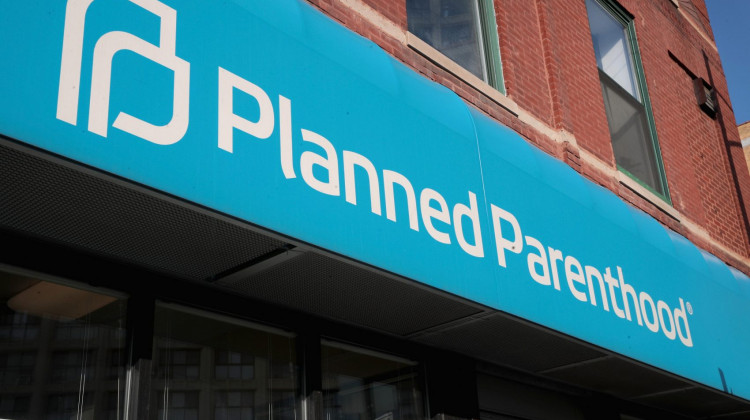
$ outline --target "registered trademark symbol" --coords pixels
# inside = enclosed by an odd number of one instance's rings
[[[686,307],[688,314],[693,315],[693,308],[690,302],[688,302],[687,304],[686,302]]]

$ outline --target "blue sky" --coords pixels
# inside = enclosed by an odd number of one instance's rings
[[[721,57],[724,70],[728,82],[730,97],[738,125],[750,120],[750,0],[706,0],[713,31]]]

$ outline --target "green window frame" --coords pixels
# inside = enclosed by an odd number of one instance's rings
[[[407,0],[407,18],[409,31],[440,52],[505,95],[504,81],[499,47],[498,30],[494,9],[493,0]],[[453,41],[462,36],[471,38],[471,47],[476,49],[477,56],[472,58],[478,60],[482,67],[481,72],[473,66],[467,64],[457,52]],[[451,10],[456,8],[464,9],[464,13],[460,16],[451,16]],[[451,29],[455,29],[454,36],[450,37],[443,37],[450,33]],[[464,20],[468,15],[472,18],[471,22]],[[471,13],[467,12],[468,8],[472,8]],[[463,22],[456,21],[463,18]]]
[[[606,72],[599,63],[600,58],[597,52],[597,62],[602,90],[614,152],[618,170],[671,205],[671,201],[653,115],[651,103],[646,82],[634,24],[634,17],[612,0],[586,0],[588,11],[590,27],[592,31],[592,40],[597,50],[595,34],[593,29],[592,12],[589,5],[598,5],[601,9],[622,26],[626,42],[626,49],[630,59],[634,91],[630,91]],[[652,158],[653,162],[640,162],[646,165],[652,165],[651,183],[645,178],[649,177],[636,174],[633,166],[629,165],[618,151],[617,143],[618,139],[617,121],[616,110],[611,109],[612,103],[607,99],[610,95],[618,97],[621,103],[643,112],[641,119],[643,139],[644,144],[640,144],[650,155],[645,156]]]

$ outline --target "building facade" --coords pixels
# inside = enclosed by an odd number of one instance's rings
[[[705,5],[702,0],[227,0],[208,2],[178,0],[32,0],[10,4],[0,18],[0,51],[8,64],[0,71],[0,298],[0,418],[7,419],[521,419],[750,419],[750,277],[750,179]]]
[[[741,142],[745,157],[746,162],[750,165],[750,149],[748,148],[750,141],[750,126],[750,122],[746,122],[737,126],[738,128]]]

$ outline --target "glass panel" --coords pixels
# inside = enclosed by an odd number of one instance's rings
[[[407,0],[408,30],[418,37],[481,79],[487,81],[487,71],[483,45],[478,0]]]
[[[577,400],[561,393],[510,380],[479,373],[477,379],[478,400],[480,412],[480,420],[524,420],[528,419],[541,420],[582,420],[586,418]]]
[[[601,75],[600,78],[613,148],[617,164],[622,168],[659,193],[664,193],[659,176],[654,149],[650,137],[645,111],[642,105],[636,101],[625,92],[613,81],[605,75]]]
[[[422,407],[421,394],[417,387],[417,367],[415,363],[331,342],[323,342],[322,347],[322,357],[324,405],[325,420],[373,420],[420,419]]]
[[[480,411],[480,420],[526,420],[521,417],[512,416],[485,411]]]
[[[158,405],[152,408],[150,418],[162,420],[243,420],[266,419],[293,420],[297,417],[297,372],[294,339],[291,335],[232,319],[173,306],[162,305],[156,308],[154,360],[153,358],[153,387]]]
[[[640,96],[638,91],[635,73],[633,67],[630,47],[625,26],[616,19],[594,0],[586,0],[587,9],[594,48],[598,67],[631,95],[640,101]]]
[[[6,272],[0,272],[0,387],[0,419],[43,419],[48,420],[82,418],[119,420],[123,415],[122,405],[124,382],[125,301],[109,296]]]

